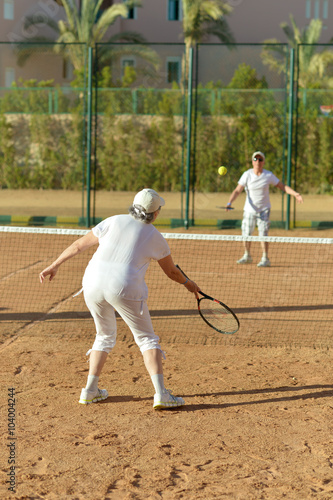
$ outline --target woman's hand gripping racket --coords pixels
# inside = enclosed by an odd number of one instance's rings
[[[225,334],[234,334],[239,330],[240,324],[236,314],[226,305],[220,301],[208,295],[201,291],[198,292],[203,296],[197,300],[199,313],[202,318],[210,327],[219,332]],[[179,266],[176,266],[188,280],[189,279]]]

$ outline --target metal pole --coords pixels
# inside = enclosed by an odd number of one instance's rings
[[[294,57],[295,49],[290,49],[290,65],[289,88],[289,105],[288,128],[288,139],[287,172],[287,185],[290,186],[291,182],[291,161],[292,157],[293,119],[294,97]],[[285,229],[288,230],[290,229],[290,195],[287,195],[287,203],[286,218]]]
[[[288,99],[288,71],[289,59],[288,61],[289,49],[287,44],[286,48],[285,69],[286,78],[285,80],[284,103],[284,119],[283,117],[284,122],[283,145],[283,162],[282,177],[282,181],[285,185],[286,181],[285,177],[286,171],[286,161],[287,139],[287,121]],[[282,224],[284,221],[284,206],[285,194],[286,193],[282,192],[281,214],[281,218]]]
[[[191,217],[192,223],[194,226],[195,214],[195,195],[196,173],[196,153],[197,149],[196,148],[197,126],[197,119],[198,97],[198,93],[197,89],[198,85],[198,76],[199,60],[199,56],[198,52],[199,52],[198,46],[196,43],[195,64],[195,85],[194,89],[195,93],[194,98],[194,122],[193,145],[193,154],[192,177],[193,175],[192,182],[192,212]]]
[[[183,221],[184,219],[184,176],[185,154],[185,136],[186,114],[186,89],[185,91],[186,83],[186,70],[187,66],[186,55],[186,46],[184,47],[185,53],[183,57],[184,61],[183,80],[182,85],[183,83],[182,96],[182,146],[181,169],[181,209],[180,216]]]
[[[81,197],[82,201],[81,214],[82,220],[84,219],[85,207],[85,197],[86,175],[86,151],[87,129],[87,115],[86,111],[87,107],[87,58],[88,52],[86,44],[79,46],[83,49],[84,69],[83,82],[82,117],[82,141],[81,146],[82,174],[82,178]]]
[[[295,130],[294,135],[295,139],[294,144],[294,169],[293,188],[296,192],[297,180],[297,170],[298,148],[298,133],[299,111],[299,73],[300,67],[299,69],[300,55],[300,46],[298,43],[296,54],[296,79],[295,90],[294,94],[296,99],[296,104],[295,109],[296,107],[295,122]],[[295,227],[296,219],[296,200],[294,197],[293,202],[293,227]]]
[[[187,125],[187,148],[186,171],[186,196],[185,219],[185,229],[189,229],[189,205],[190,183],[190,176],[191,154],[191,133],[192,111],[192,82],[193,60],[193,48],[189,48],[189,62],[188,91],[188,96]]]
[[[87,105],[87,168],[87,174],[86,185],[87,201],[86,224],[87,227],[90,227],[90,202],[91,180],[91,155],[92,121],[92,71],[93,51],[92,47],[88,47],[88,82]]]
[[[98,80],[97,76],[98,72],[98,44],[95,44],[95,48],[94,71],[95,83],[94,90],[95,96],[94,103],[95,101],[94,118],[94,151],[93,155],[94,159],[94,175],[93,198],[93,209],[92,224],[95,225],[96,221],[96,202],[97,180],[97,160],[98,162],[97,153],[97,143],[98,121]]]

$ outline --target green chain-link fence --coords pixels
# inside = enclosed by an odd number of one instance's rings
[[[8,83],[7,73],[0,83],[0,186],[4,189],[50,189],[81,193],[80,219],[88,225],[107,215],[98,199],[102,192],[136,191],[147,185],[161,191],[178,192],[181,202],[171,215],[180,224],[194,224],[197,219],[208,218],[213,195],[233,190],[242,172],[251,166],[251,156],[254,150],[264,150],[267,160],[266,165],[284,182],[288,182],[303,193],[332,193],[333,175],[332,167],[333,111],[332,62],[327,63],[333,55],[333,45],[301,46],[293,52],[285,44],[238,44],[234,45],[200,44],[192,52],[192,59],[185,64],[185,44],[99,44],[89,51],[84,44],[36,44],[0,43],[0,62],[7,68],[16,66],[16,79]],[[273,216],[286,228],[289,224],[285,198],[281,196],[281,209]],[[222,178],[216,172],[220,164],[228,167],[228,175]],[[295,55],[293,68],[295,83],[290,86],[291,54]],[[321,66],[315,61],[326,61],[325,71],[321,73]],[[275,65],[269,64],[267,54],[274,55]],[[297,209],[293,204],[292,216],[297,222]],[[327,214],[327,221],[332,220],[332,214]]]
[[[98,194],[101,189],[115,191],[136,191],[148,186],[160,191],[176,191],[181,193],[183,189],[183,173],[185,114],[186,95],[182,89],[182,74],[181,69],[184,58],[184,44],[169,45],[163,44],[145,45],[140,47],[130,44],[97,44],[94,71],[95,92],[94,96],[95,130],[95,156],[92,171],[93,180],[92,184],[95,189],[94,218],[107,215],[99,210]]]
[[[195,109],[192,171],[193,219],[197,218],[209,200],[207,193],[223,191],[230,192],[235,188],[242,173],[252,165],[251,158],[254,151],[260,150],[266,153],[266,168],[273,170],[280,179],[284,179],[286,166],[287,106],[287,80],[286,75],[277,74],[264,65],[262,59],[263,45],[220,45],[202,44],[197,47],[195,59]],[[287,67],[288,55],[287,46],[279,44],[280,59]],[[228,169],[228,175],[220,177],[217,172],[218,165],[225,165]],[[283,211],[277,215],[282,220],[284,216]]]
[[[333,44],[320,44],[316,45],[300,44],[297,49],[296,66],[297,99],[295,117],[295,129],[293,172],[292,179],[295,188],[320,194],[333,194],[333,64]],[[325,216],[328,223],[333,220],[332,210]]]
[[[0,43],[0,59],[5,77],[1,82],[0,95],[0,187],[4,189],[56,190],[73,190],[82,191],[81,207],[69,214],[84,218],[86,171],[86,46],[82,44],[52,44]],[[57,216],[61,208],[61,201],[58,207],[47,207],[47,216]],[[81,69],[76,73],[68,60],[68,56],[75,57],[77,67]],[[18,190],[17,195],[13,196],[13,206],[20,195]],[[31,194],[32,205],[35,197]]]

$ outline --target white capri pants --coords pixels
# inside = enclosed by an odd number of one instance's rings
[[[91,350],[104,351],[109,353],[116,344],[117,328],[115,311],[117,311],[130,329],[136,343],[140,349],[141,353],[151,349],[158,349],[162,351],[159,342],[159,337],[155,334],[147,305],[145,301],[130,300],[119,296],[107,290],[89,288],[83,290],[85,302],[93,317],[96,329],[96,337]]]
[[[254,232],[256,225],[258,228],[258,232],[259,236],[267,236],[269,231],[270,223],[270,208],[256,214],[249,213],[244,211],[243,215],[242,226],[242,236],[251,236]]]

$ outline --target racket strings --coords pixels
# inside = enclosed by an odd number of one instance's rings
[[[200,300],[200,313],[202,316],[211,326],[219,331],[227,333],[232,333],[238,330],[238,323],[237,321],[231,312],[218,302],[205,299]]]

